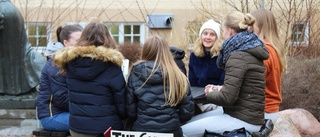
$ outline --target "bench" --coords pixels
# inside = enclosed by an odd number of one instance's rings
[[[69,132],[55,131],[51,131],[45,130],[42,128],[38,128],[34,130],[33,130],[32,134],[36,137],[66,137],[70,136],[70,133]]]

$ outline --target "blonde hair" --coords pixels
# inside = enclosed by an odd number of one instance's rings
[[[205,51],[202,40],[201,41],[201,37],[199,37],[196,41],[194,45],[194,49],[193,50],[194,54],[198,57],[204,57],[205,53]],[[211,48],[210,51],[211,57],[217,56],[219,54],[221,45],[218,38],[217,38],[215,42]]]
[[[189,83],[186,76],[181,72],[179,68],[176,64],[170,51],[168,43],[162,37],[158,36],[154,36],[149,38],[145,41],[145,42],[143,46],[142,53],[142,59],[143,61],[147,61],[154,60],[155,64],[153,67],[151,74],[142,86],[147,82],[156,71],[160,68],[162,72],[163,77],[163,81],[165,100],[165,105],[175,106],[179,104],[185,96],[187,93],[189,85]],[[141,62],[137,62],[136,64],[137,64]]]
[[[236,33],[242,32],[247,30],[248,28],[248,26],[252,26],[255,22],[255,18],[250,14],[244,14],[238,11],[233,11],[231,12],[225,16],[224,20],[224,24],[226,27],[234,29]]]
[[[256,24],[259,29],[260,32],[259,37],[262,39],[267,39],[270,44],[275,50],[280,60],[281,68],[281,72],[286,72],[287,68],[286,53],[286,49],[284,45],[285,44],[282,44],[279,37],[277,25],[276,20],[274,16],[271,11],[264,9],[260,9],[250,13],[257,19],[256,22],[258,24]]]

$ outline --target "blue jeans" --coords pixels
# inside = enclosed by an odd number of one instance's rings
[[[69,112],[62,112],[64,113],[57,114],[51,117],[47,117],[40,119],[41,124],[42,126],[45,130],[56,131],[63,131],[68,132],[69,130]]]

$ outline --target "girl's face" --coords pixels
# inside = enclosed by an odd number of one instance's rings
[[[222,29],[223,33],[222,34],[223,39],[225,40],[229,38],[231,35],[232,37],[233,32],[232,34],[232,29],[227,27],[227,26],[223,24]]]
[[[62,43],[66,46],[71,46],[75,45],[78,41],[78,40],[80,37],[82,33],[83,32],[77,31],[79,32],[72,32],[70,35],[70,39],[68,40],[64,40],[64,43]]]
[[[204,47],[208,52],[212,47],[213,46],[217,39],[217,35],[216,35],[215,31],[214,31],[211,29],[206,29],[202,32],[201,36],[201,40]]]

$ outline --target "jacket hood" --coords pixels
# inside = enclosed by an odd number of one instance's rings
[[[170,50],[175,60],[176,59],[182,60],[185,56],[185,51],[184,50],[174,46],[170,46]]]
[[[247,52],[254,56],[258,59],[261,60],[265,60],[269,58],[269,53],[266,47],[263,45],[264,46],[260,46],[250,49],[246,50],[245,52]]]
[[[62,69],[62,72],[66,72],[67,68],[67,63],[70,70],[71,69],[70,73],[78,73],[77,76],[84,77],[88,79],[95,77],[95,75],[99,73],[105,69],[104,65],[105,66],[107,62],[111,62],[117,66],[121,67],[123,58],[123,55],[118,51],[114,49],[110,49],[102,46],[95,47],[97,46],[69,46],[71,47],[66,47],[61,50],[57,51],[54,55],[53,60],[53,64],[58,67]],[[72,71],[74,70],[80,70],[78,71]]]
[[[143,81],[146,81],[148,78],[147,84],[153,84],[162,83],[162,72],[160,68],[158,68],[154,74],[148,79],[149,76],[151,75],[154,65],[156,65],[155,67],[159,66],[152,61],[148,61],[146,62],[142,62],[134,66],[132,73],[133,73]]]
[[[59,42],[54,42],[56,43],[49,43],[44,53],[44,56],[51,56],[52,55],[57,51],[63,48],[65,46],[63,44]]]

